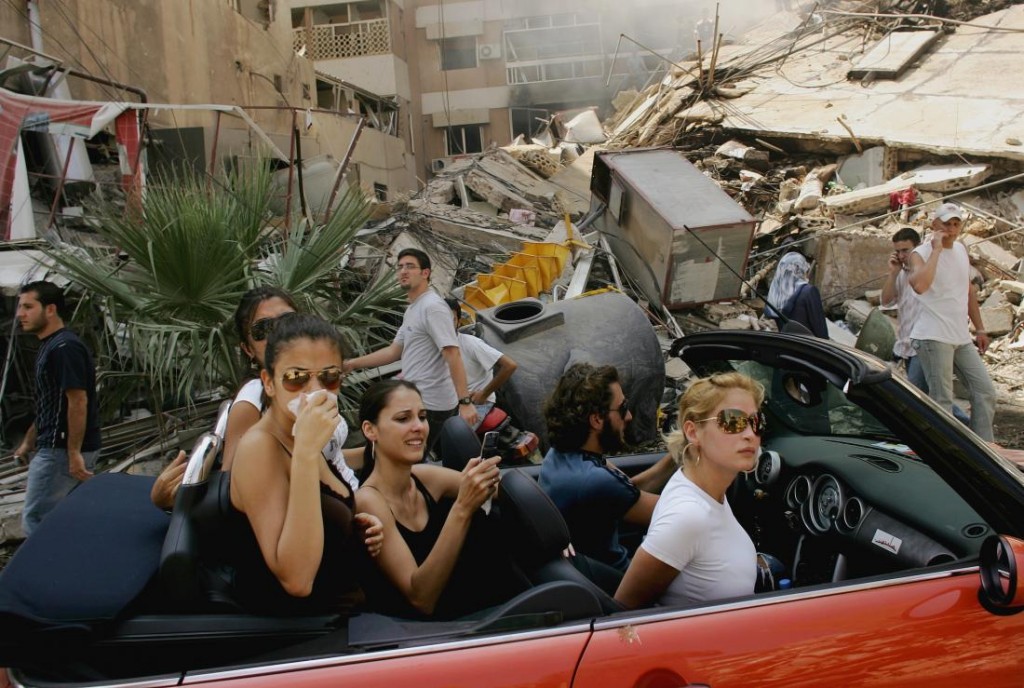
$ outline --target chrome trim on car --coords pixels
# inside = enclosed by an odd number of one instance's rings
[[[222,680],[253,677],[276,673],[285,673],[347,664],[373,662],[395,658],[421,655],[477,647],[483,647],[512,641],[516,642],[575,634],[590,633],[591,621],[585,621],[571,626],[500,635],[489,636],[390,650],[360,652],[352,654],[308,660],[297,660],[283,663],[226,670],[212,670],[208,672],[191,672],[184,677],[181,685],[190,685]]]
[[[978,574],[979,566],[975,564],[963,568],[851,585],[833,585],[827,589],[811,590],[800,592],[798,588],[768,596],[762,595],[712,607],[706,606],[681,610],[670,611],[639,617],[634,615],[627,618],[618,618],[611,620],[597,620],[594,625],[594,632],[630,626],[637,626],[676,619],[764,606],[789,603],[798,600],[807,600],[887,587],[963,575]]]
[[[101,685],[105,688],[165,688],[178,685],[182,675],[177,673],[158,679],[128,680],[105,683],[92,683],[88,684],[95,686]],[[48,681],[41,684],[25,683],[23,679],[18,676],[20,670],[12,669],[6,669],[12,688],[34,688],[38,685],[52,686],[57,684]]]

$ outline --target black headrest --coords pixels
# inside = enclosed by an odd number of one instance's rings
[[[507,527],[516,560],[527,566],[536,566],[559,556],[570,542],[570,533],[562,514],[537,482],[520,468],[504,469],[501,474],[501,486],[498,501],[501,510],[502,522]]]
[[[479,457],[481,450],[481,443],[475,432],[461,416],[457,415],[446,420],[442,427],[438,447],[443,466],[461,472],[470,458]]]
[[[191,603],[203,598],[205,585],[200,575],[200,564],[219,539],[211,534],[226,525],[230,510],[230,472],[214,471],[205,481],[192,484],[183,484],[178,491],[170,523],[162,547],[159,573],[161,582],[171,599],[178,603]]]

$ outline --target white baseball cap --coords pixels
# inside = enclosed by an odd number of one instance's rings
[[[935,210],[934,215],[935,218],[944,223],[949,221],[954,218],[962,220],[963,218],[963,212],[961,207],[954,203],[944,203]]]

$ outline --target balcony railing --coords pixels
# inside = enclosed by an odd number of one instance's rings
[[[305,47],[305,57],[314,60],[342,59],[369,55],[388,54],[392,52],[388,20],[386,18],[342,24],[327,24],[315,25],[309,31],[305,27],[293,29],[293,47],[296,52],[301,52]]]

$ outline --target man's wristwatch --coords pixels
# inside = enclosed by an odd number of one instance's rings
[[[458,400],[459,405],[469,405],[473,404],[472,397],[470,396],[466,396],[461,398]]]

